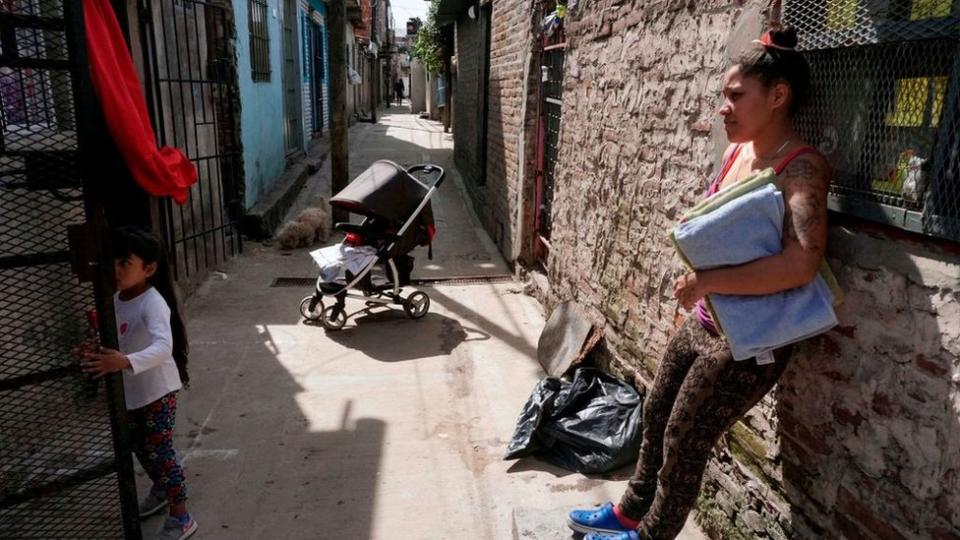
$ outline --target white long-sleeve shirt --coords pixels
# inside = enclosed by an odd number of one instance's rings
[[[131,366],[123,371],[126,408],[130,410],[142,407],[182,387],[179,373],[172,355],[173,341],[170,322],[170,310],[166,302],[157,290],[152,287],[129,301],[120,300],[119,295],[114,295],[114,302],[120,351],[126,355]]]

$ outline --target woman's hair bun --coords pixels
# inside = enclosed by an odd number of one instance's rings
[[[773,44],[780,47],[791,49],[795,48],[798,43],[797,30],[790,26],[789,26],[778,29],[770,30],[770,38]]]
[[[791,114],[795,113],[808,97],[810,86],[810,68],[804,56],[795,49],[798,43],[797,30],[792,27],[774,27],[752,42],[758,46],[747,51],[735,61],[735,65],[740,66],[742,75],[758,77],[765,85],[769,86],[779,81],[787,82],[791,88],[793,96],[789,106]]]

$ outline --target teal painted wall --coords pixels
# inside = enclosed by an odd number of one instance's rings
[[[251,73],[248,0],[234,0],[234,6],[237,35],[237,63],[241,105],[241,128],[246,189],[245,204],[248,209],[279,179],[286,166],[283,127],[284,116],[282,88],[281,29],[279,17],[282,11],[280,0],[266,0],[268,5],[269,54],[271,73],[269,82],[254,82]]]

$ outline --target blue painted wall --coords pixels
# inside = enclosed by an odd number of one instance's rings
[[[250,43],[247,0],[233,0],[237,34],[236,49],[241,105],[241,124],[246,193],[245,202],[247,208],[252,207],[263,194],[279,179],[286,166],[283,126],[284,119],[282,85],[282,47],[280,17],[283,10],[279,0],[268,0],[269,46],[271,73],[269,82],[253,82],[251,72]]]

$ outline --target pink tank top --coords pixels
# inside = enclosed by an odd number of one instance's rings
[[[718,192],[723,181],[740,152],[742,145],[737,144],[730,156],[723,164],[718,173],[709,186],[706,196],[708,198]],[[699,323],[710,333],[715,336],[720,335],[710,312],[702,298],[695,304],[695,314]],[[800,155],[817,151],[809,146],[804,146],[796,149],[785,157],[774,169],[777,175],[781,174],[782,172],[791,161]]]

